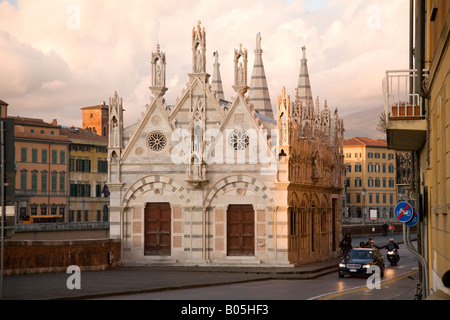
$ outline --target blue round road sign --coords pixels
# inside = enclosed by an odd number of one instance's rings
[[[418,223],[419,219],[419,213],[415,210],[414,209],[413,217],[410,221],[405,224],[406,226],[411,227],[415,226]]]
[[[406,223],[412,220],[414,215],[413,213],[414,211],[413,207],[407,202],[401,202],[396,205],[395,209],[394,214],[397,220],[400,222]]]

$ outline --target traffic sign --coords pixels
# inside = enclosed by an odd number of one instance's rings
[[[413,208],[408,202],[401,202],[396,205],[395,209],[394,214],[397,220],[400,222],[406,223],[412,220],[414,215],[413,214],[414,209]]]
[[[414,212],[413,217],[410,222],[405,223],[406,226],[411,227],[415,226],[418,223],[419,219],[419,214],[414,208]]]

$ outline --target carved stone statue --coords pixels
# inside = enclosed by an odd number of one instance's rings
[[[165,86],[166,68],[166,64],[165,53],[160,50],[160,46],[158,43],[156,52],[152,52],[152,80],[150,89],[155,96],[156,97],[162,97],[168,89]]]
[[[201,50],[197,50],[195,62],[196,62],[195,69],[195,70],[197,73],[201,73],[202,71],[202,61],[203,61],[201,52],[199,51]]]
[[[156,86],[159,87],[161,86],[161,69],[159,64],[157,64],[156,67]]]
[[[262,41],[261,35],[259,32],[256,37],[256,49],[259,49],[260,51],[261,47],[261,39]]]

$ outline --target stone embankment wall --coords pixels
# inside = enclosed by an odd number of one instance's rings
[[[69,266],[74,265],[78,266],[82,270],[103,270],[109,267],[117,265],[120,260],[120,240],[106,239],[82,240],[40,241],[22,241],[6,240],[4,244],[4,274],[8,275],[30,273],[57,272],[65,272]]]

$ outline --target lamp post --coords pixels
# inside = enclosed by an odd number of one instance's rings
[[[400,203],[403,199],[403,187],[399,187],[398,192],[398,200]]]
[[[364,187],[362,190],[363,202],[362,211],[363,225],[365,225],[365,197],[367,193],[366,189]]]

